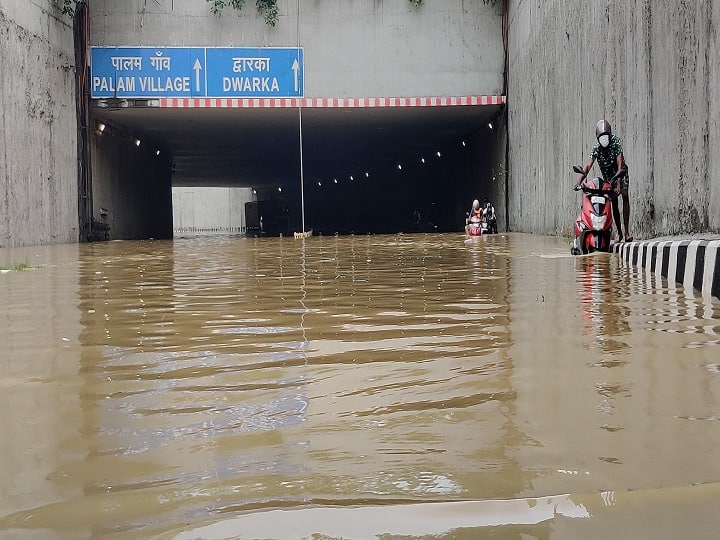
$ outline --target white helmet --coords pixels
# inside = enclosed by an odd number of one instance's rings
[[[472,206],[473,208],[473,210],[479,210],[480,206],[479,200],[475,199]]]

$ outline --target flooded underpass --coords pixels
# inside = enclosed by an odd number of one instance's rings
[[[236,539],[549,538],[712,538],[720,519],[720,305],[606,255],[572,258],[565,239],[519,234],[488,235],[470,242],[460,233],[292,238],[205,237],[165,241],[117,242],[0,250],[0,264],[27,263],[28,269],[0,273],[3,308],[0,317],[0,538]]]

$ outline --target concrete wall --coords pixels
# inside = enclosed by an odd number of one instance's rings
[[[720,230],[720,156],[710,151],[719,143],[720,73],[720,5],[715,1],[606,0],[599,2],[552,0],[509,0],[509,123],[508,221],[512,230],[568,235],[579,205],[579,196],[569,189],[574,180],[569,167],[586,159],[596,119],[608,117],[623,140],[631,169],[632,231],[637,237]],[[202,0],[123,0],[94,0],[91,5],[91,43],[101,45],[293,46],[299,42],[305,49],[305,96],[361,97],[371,95],[450,95],[502,93],[502,55],[498,9],[470,0],[426,1],[420,9],[405,0],[318,0],[302,2],[298,37],[296,1],[280,0],[280,21],[274,29],[267,26],[249,1],[242,13],[230,10],[217,19]],[[0,92],[0,247],[77,241],[77,170],[73,38],[70,23],[50,0],[3,0],[0,6]],[[125,216],[112,230],[138,234],[132,221],[146,201],[168,220],[168,206],[154,197],[170,193],[164,169],[136,169],[114,173],[108,166],[125,166],[124,152],[108,157],[96,155],[95,159],[106,164],[94,173],[95,209],[111,206],[109,219]],[[152,197],[121,203],[99,180],[115,174],[117,183],[137,176],[136,194],[142,197],[150,181],[160,186]],[[167,233],[168,224],[150,224],[161,234]]]
[[[579,195],[571,190],[574,180],[571,164],[585,162],[594,139],[594,123],[605,116],[623,142],[630,167],[631,233],[640,237],[720,230],[720,154],[710,151],[720,144],[718,118],[720,111],[720,1],[706,0],[666,2],[659,0],[607,0],[590,2],[578,0],[509,0],[509,79],[508,96],[509,118],[509,217],[512,230],[568,235],[579,208]]]
[[[305,97],[343,97],[500,95],[502,88],[503,51],[497,7],[488,6],[477,0],[428,0],[418,9],[407,0],[302,0],[298,25],[297,0],[279,0],[279,21],[275,27],[269,27],[257,12],[254,2],[248,1],[241,12],[226,8],[221,18],[210,13],[210,4],[202,0],[163,0],[159,2],[140,0],[93,0],[91,7],[91,44],[110,46],[229,46],[294,47],[299,43],[304,49]]]
[[[245,233],[246,226],[245,213],[245,203],[256,199],[251,188],[191,187],[173,187],[172,192],[173,220],[173,231],[175,235],[202,234],[238,234]]]
[[[240,12],[227,8],[221,17],[213,15],[207,2],[200,0],[162,0],[158,2],[141,0],[94,0],[90,5],[91,44],[110,46],[230,46],[293,47],[299,44],[304,48],[304,96],[309,97],[371,97],[497,95],[502,92],[503,56],[499,7],[468,0],[427,1],[419,8],[404,0],[302,0],[298,19],[297,0],[279,0],[279,21],[275,27],[268,26],[257,12],[254,2],[248,2]],[[431,205],[422,209],[424,217],[438,214],[433,220],[446,219],[448,228],[456,221],[458,231],[464,226],[464,212],[474,197],[494,197],[496,193],[478,193],[489,179],[479,178],[473,165],[487,167],[487,163],[498,160],[496,148],[488,155],[486,146],[475,144],[470,158],[457,163],[456,170],[441,172],[461,185],[453,189],[442,186],[443,193],[428,196],[441,210],[434,210]],[[215,228],[216,214],[224,212],[224,200],[210,210],[205,199],[191,211],[189,200],[175,195],[175,204],[183,204],[183,209],[176,212],[174,228]],[[408,208],[392,208],[387,211],[400,221],[394,226],[402,230],[404,221],[411,219],[420,180],[416,178],[412,192],[400,200],[408,201]],[[328,218],[339,205],[329,203],[321,208],[308,208],[308,213]],[[343,215],[337,217],[343,227],[351,227]],[[293,215],[293,224],[300,224],[300,216]],[[386,194],[382,198],[390,203],[396,200]],[[504,136],[500,159],[504,160]],[[369,193],[367,198],[376,199],[377,193]],[[484,136],[478,136],[474,142],[488,139]]]
[[[147,143],[136,146],[133,139],[121,133],[113,133],[109,127],[101,136],[91,135],[93,216],[98,221],[110,224],[109,239],[121,239],[172,238],[172,212],[171,167],[166,155],[156,155],[157,149]]]
[[[63,16],[50,0],[0,0],[0,248],[57,243],[78,242],[77,169],[77,129],[75,99],[75,69],[73,34],[69,18]]]

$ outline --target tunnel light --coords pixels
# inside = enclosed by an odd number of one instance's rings
[[[490,129],[492,130],[493,129],[493,125],[491,121],[490,123],[488,123],[489,130]]]
[[[439,151],[438,150],[436,154],[439,159],[441,156],[441,152]]]
[[[278,192],[282,192],[282,187],[278,187]]]
[[[421,161],[421,163],[425,164],[425,159],[423,156],[420,161]]]
[[[317,184],[318,186],[322,186],[322,182],[320,181],[318,181]]]
[[[369,178],[369,172],[365,172],[365,177],[368,178]]]
[[[102,122],[99,122],[97,125],[96,134],[101,135],[102,135],[107,125]]]
[[[160,150],[156,150],[156,156],[159,156],[160,154]]]
[[[463,139],[462,144],[463,145],[461,146],[466,147],[466,143]]]
[[[334,177],[333,181],[336,185],[338,183],[337,178],[335,178]]]
[[[349,177],[351,181],[354,181],[354,179],[353,175],[349,175],[351,176]]]
[[[257,191],[254,189],[252,190],[253,194],[253,195],[257,195]]]
[[[139,139],[135,139],[134,142],[135,146],[138,147],[140,146],[141,142]]]
[[[398,164],[397,166],[398,170],[402,170],[402,164]]]

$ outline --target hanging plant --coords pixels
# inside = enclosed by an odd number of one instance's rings
[[[423,4],[423,0],[409,0],[410,3],[417,7],[418,7]],[[485,5],[493,5],[497,4],[499,0],[482,0]]]
[[[62,13],[68,15],[73,16],[75,12],[77,5],[85,0],[62,0],[61,9],[62,7]]]
[[[256,6],[258,11],[263,17],[267,24],[274,27],[278,20],[278,11],[277,0],[256,0]],[[241,10],[245,3],[245,0],[207,0],[205,1],[211,4],[211,10],[214,14],[219,16],[224,8],[229,7],[237,10]]]

